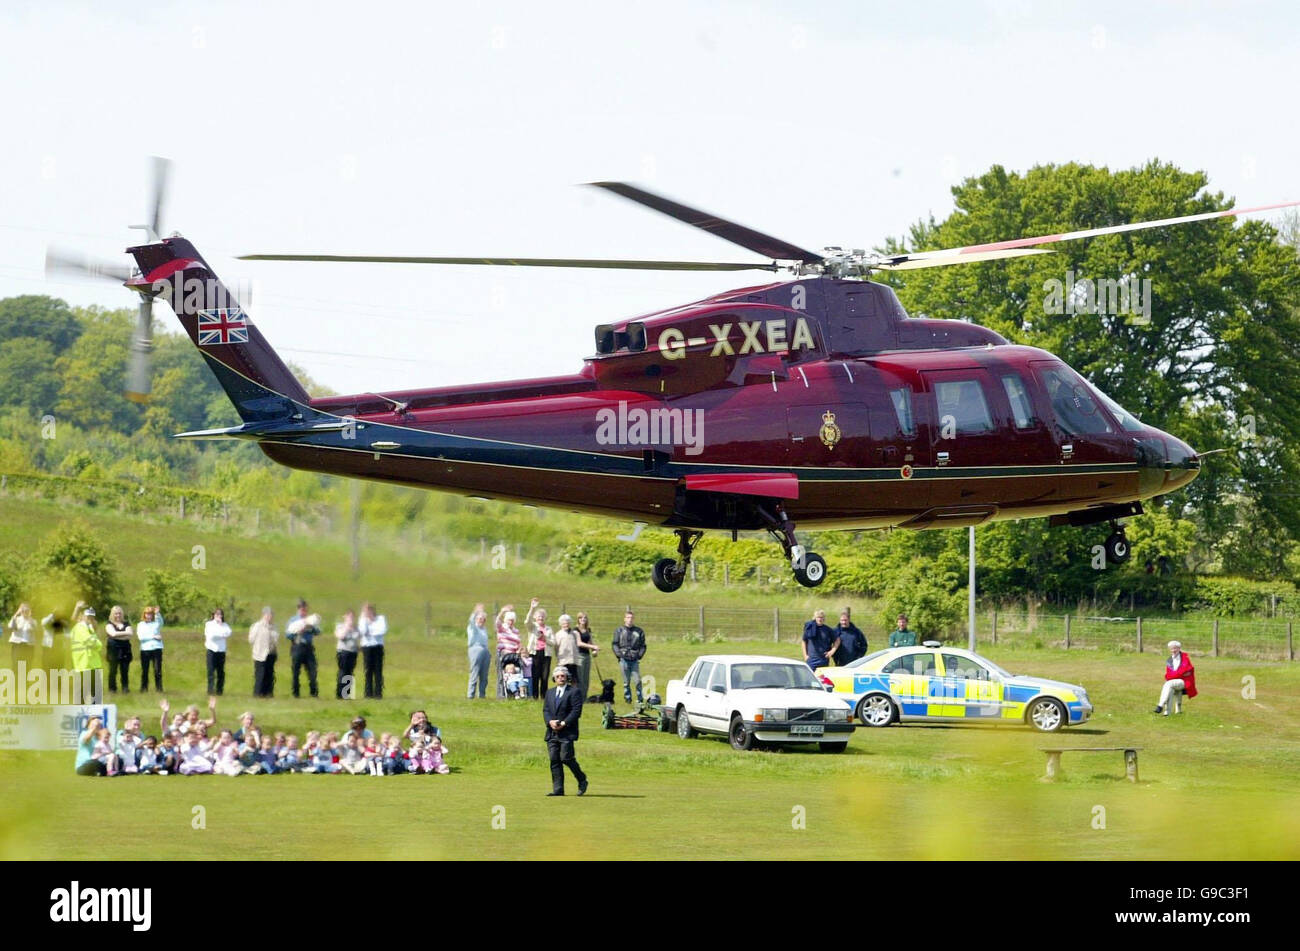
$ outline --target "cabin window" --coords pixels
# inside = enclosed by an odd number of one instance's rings
[[[1037,423],[1033,413],[1031,401],[1023,381],[1017,374],[1001,376],[1001,381],[1012,410],[1015,427],[1019,429],[1026,429],[1033,428]]]
[[[955,431],[960,434],[972,434],[989,432],[995,429],[981,385],[976,380],[952,380],[935,383],[935,392],[938,405],[938,418],[941,429],[951,420],[955,426]]]
[[[890,390],[890,395],[902,435],[910,437],[915,436],[916,432],[912,407],[911,389],[906,388]]]
[[[1078,435],[1109,433],[1114,430],[1099,409],[1098,405],[1089,388],[1082,379],[1072,379],[1068,371],[1061,368],[1040,368],[1040,373],[1058,424],[1067,434]]]

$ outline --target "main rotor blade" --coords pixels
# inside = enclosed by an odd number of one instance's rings
[[[620,182],[590,182],[589,185],[607,190],[692,226],[707,231],[733,243],[766,257],[781,261],[797,260],[804,263],[815,264],[823,262],[823,256],[712,214],[674,201],[629,184]]]
[[[528,258],[446,257],[330,254],[303,253],[242,254],[238,260],[422,264],[480,265],[595,268],[683,271],[732,271],[755,270],[778,271],[780,267],[774,263],[658,261],[609,259]]]
[[[884,263],[872,263],[872,269],[887,270],[906,270],[928,268],[1033,255],[1056,253],[1048,249],[1007,249],[967,253],[947,252],[928,252],[912,255],[895,255],[892,260],[887,258]]]
[[[881,266],[885,269],[907,269],[994,259],[989,253],[1015,250],[1037,245],[1136,231],[1278,209],[1300,205],[1300,200],[1247,208],[1239,208],[1132,223],[1033,237],[1028,237],[940,250],[893,256],[895,263]],[[934,263],[911,263],[930,261],[937,258],[944,259]]]
[[[47,248],[45,263],[45,271],[47,275],[54,273],[64,273],[87,278],[110,280],[116,283],[123,283],[131,277],[131,269],[126,265],[88,256],[78,252],[56,247]]]

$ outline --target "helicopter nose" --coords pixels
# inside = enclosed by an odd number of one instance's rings
[[[1164,467],[1164,491],[1170,491],[1187,485],[1198,476],[1201,466],[1200,457],[1190,446],[1178,439],[1167,434],[1162,434],[1165,447],[1166,461]]]
[[[1139,469],[1139,483],[1140,493],[1144,498],[1169,492],[1191,482],[1199,472],[1200,460],[1196,452],[1186,444],[1167,433],[1160,433],[1136,439],[1135,454]]]

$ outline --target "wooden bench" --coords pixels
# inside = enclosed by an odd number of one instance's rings
[[[1044,780],[1053,781],[1058,777],[1061,753],[1066,752],[1099,752],[1103,751],[1112,752],[1119,751],[1123,752],[1127,780],[1134,783],[1138,782],[1138,760],[1137,753],[1142,748],[1130,747],[1068,747],[1064,748],[1049,748],[1041,750],[1047,754],[1046,775]]]

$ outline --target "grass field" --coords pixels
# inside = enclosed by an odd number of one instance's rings
[[[1296,664],[1197,657],[1199,695],[1180,719],[1150,714],[1161,673],[1159,655],[1003,647],[981,649],[1010,670],[1084,683],[1099,711],[1091,724],[1050,739],[1020,727],[912,726],[857,732],[844,756],[799,751],[737,753],[717,738],[688,741],[649,731],[602,731],[597,710],[588,709],[577,753],[592,781],[588,796],[551,799],[540,712],[535,702],[466,701],[462,618],[474,600],[525,600],[534,590],[551,601],[613,604],[657,596],[590,581],[561,579],[534,567],[494,573],[479,565],[421,563],[420,555],[369,552],[360,582],[351,582],[343,549],[295,540],[261,543],[173,525],[147,525],[105,513],[93,515],[95,531],[114,535],[128,586],[148,566],[187,566],[191,544],[207,544],[209,572],[282,610],[303,590],[326,615],[364,597],[413,607],[431,599],[448,622],[429,635],[415,617],[399,617],[389,646],[387,695],[382,702],[332,700],[333,656],[328,643],[321,648],[323,700],[289,698],[284,651],[274,700],[253,702],[247,644],[234,638],[219,721],[228,725],[247,707],[271,730],[345,729],[350,715],[362,713],[376,731],[402,729],[412,708],[423,707],[443,730],[453,771],[449,776],[360,777],[338,776],[80,778],[72,773],[72,753],[0,753],[0,858],[518,858],[562,855],[574,858],[1300,858],[1300,668]],[[689,644],[677,637],[653,636],[642,670],[662,688],[701,652],[773,652],[797,657],[798,646],[741,640],[739,629],[727,643]],[[168,631],[165,678],[173,707],[204,700],[202,648],[197,631]],[[0,502],[0,549],[32,545],[61,517],[57,508]],[[1042,746],[1141,746],[1141,783],[1125,783],[1120,754],[1065,754],[1063,781],[1045,785]],[[156,729],[156,697],[131,694],[118,713],[140,713]],[[205,828],[193,828],[194,807],[204,807]],[[1245,677],[1253,678],[1254,698],[1242,696]],[[744,592],[718,593],[743,607]],[[595,618],[602,631],[616,619]]]

